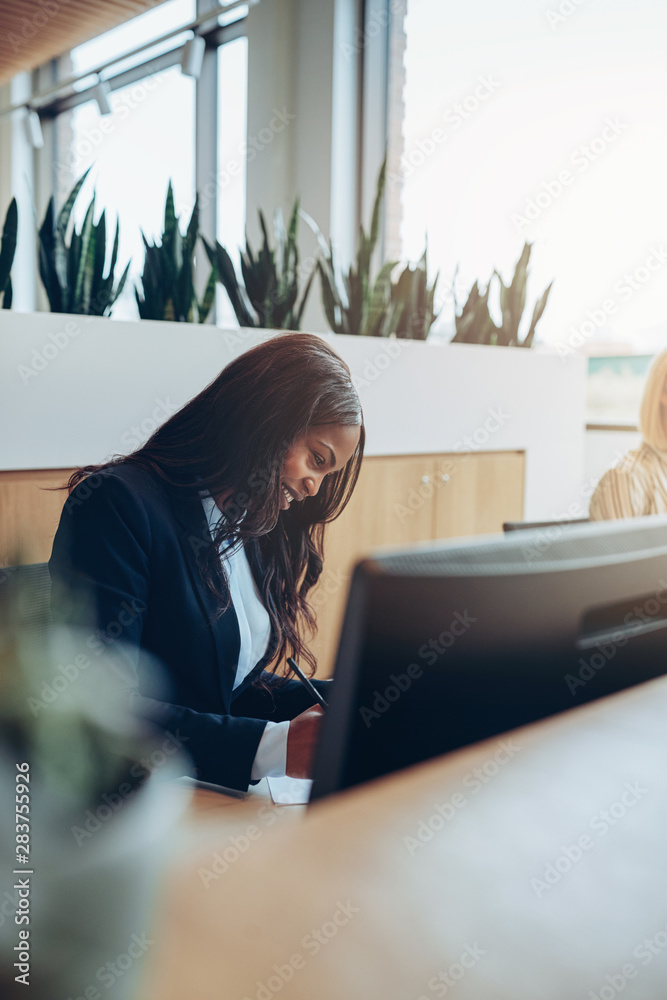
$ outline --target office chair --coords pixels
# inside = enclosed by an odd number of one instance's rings
[[[0,568],[0,621],[6,620],[20,609],[20,633],[26,637],[35,636],[51,627],[50,595],[51,583],[47,562],[26,565],[5,567]]]
[[[552,527],[565,527],[576,524],[589,523],[590,518],[578,518],[574,519],[566,519],[554,521],[526,522],[507,522],[503,523],[503,532],[507,533],[512,531],[538,529],[546,529]]]

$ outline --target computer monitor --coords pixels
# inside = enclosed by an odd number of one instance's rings
[[[539,531],[476,539],[435,542],[392,551],[378,550],[356,565],[351,581],[337,655],[333,688],[315,755],[312,800],[563,711],[657,677],[667,671],[667,516],[570,526],[549,540]]]

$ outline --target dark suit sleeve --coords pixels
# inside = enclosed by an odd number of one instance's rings
[[[267,671],[263,671],[261,677],[266,687],[249,686],[232,702],[232,710],[235,715],[248,715],[274,722],[290,720],[315,704],[314,700],[303,683],[295,678],[283,682]],[[321,680],[313,679],[313,684],[326,701],[329,697],[332,680]]]
[[[144,503],[119,477],[98,474],[80,483],[65,503],[54,542],[49,567],[52,580],[52,607],[54,622],[77,627],[77,642],[84,645],[90,658],[91,649],[105,670],[112,670],[133,712],[149,720],[182,745],[193,766],[186,772],[201,780],[245,790],[249,785],[253,761],[266,724],[264,720],[203,712],[148,696],[139,691],[139,678],[147,664],[140,648],[145,615],[150,599],[150,575],[151,527]],[[100,629],[105,633],[105,643],[100,642]],[[118,635],[110,644],[106,636]]]

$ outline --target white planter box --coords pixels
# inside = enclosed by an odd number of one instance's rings
[[[114,454],[125,454],[140,445],[157,425],[210,382],[231,359],[276,332],[148,321],[125,321],[45,313],[25,314],[0,311],[0,395],[4,433],[0,441],[0,469],[64,468],[100,462]],[[585,358],[563,358],[534,350],[367,338],[322,334],[347,361],[357,384],[365,415],[368,455],[431,453],[459,450],[525,450],[526,457],[525,519],[547,519],[565,515],[571,503],[581,502],[584,474]]]

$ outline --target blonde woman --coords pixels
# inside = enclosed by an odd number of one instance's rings
[[[667,349],[656,356],[648,373],[640,409],[640,430],[643,438],[640,446],[624,455],[620,463],[605,472],[597,486],[591,499],[589,515],[591,520],[616,519],[667,513]]]

